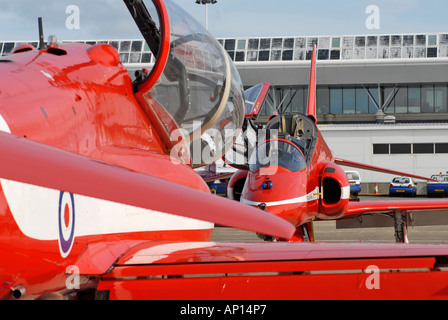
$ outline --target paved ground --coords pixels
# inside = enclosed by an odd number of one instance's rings
[[[314,224],[316,241],[327,242],[395,242],[394,232],[394,228],[345,229],[345,230],[336,229],[336,225],[335,221],[316,221]],[[448,243],[448,225],[441,226],[409,227],[409,239],[411,243]],[[214,241],[263,241],[257,237],[254,233],[236,229],[220,227],[216,227],[212,239]],[[361,197],[361,200],[386,200],[399,201],[401,198],[375,197]]]

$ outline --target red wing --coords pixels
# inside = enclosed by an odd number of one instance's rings
[[[423,211],[444,210],[448,210],[448,200],[400,200],[394,201],[390,199],[386,201],[350,201],[348,208],[344,217],[350,217],[357,216],[370,213],[388,213],[402,211],[412,212],[415,211]]]
[[[374,166],[355,162],[353,161],[336,158],[334,161],[337,165],[345,166],[362,169],[379,172],[393,174],[424,180],[433,181],[438,181],[433,179],[413,174],[388,169]]]
[[[289,239],[296,229],[284,220],[245,205],[177,184],[81,156],[6,133],[0,131],[0,177],[7,179],[54,189],[135,206],[157,211],[191,218],[278,236]]]
[[[97,289],[103,292],[108,292],[109,299],[127,299],[212,300],[223,299],[227,300],[318,299],[404,299],[418,298],[420,299],[447,298],[448,270],[438,270],[438,264],[448,257],[447,247],[443,245],[364,244],[310,243],[267,243],[255,242],[251,243],[177,242],[146,242],[142,241],[132,247],[116,261],[106,274],[101,275]],[[380,290],[372,290],[372,272],[381,270]],[[85,274],[82,264],[76,263],[80,268],[81,274]]]

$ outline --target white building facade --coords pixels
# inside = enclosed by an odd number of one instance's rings
[[[331,149],[335,157],[381,167],[428,177],[434,174],[448,171],[448,123],[397,123],[393,124],[352,124],[320,125],[319,127],[327,143]],[[355,170],[359,172],[363,182],[391,182],[393,175],[358,169],[343,168],[347,170]]]

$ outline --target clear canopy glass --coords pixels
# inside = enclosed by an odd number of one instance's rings
[[[271,166],[277,166],[282,167],[292,172],[297,172],[306,169],[306,161],[303,154],[297,146],[290,142],[285,140],[279,140],[275,139],[273,140],[269,140],[259,146],[251,155],[249,163],[249,169],[251,172],[255,172],[264,167]]]
[[[210,163],[222,157],[233,144],[237,134],[236,130],[242,127],[244,116],[244,96],[242,83],[237,70],[222,46],[197,22],[186,12],[170,0],[165,0],[170,22],[171,35],[169,56],[163,73],[154,86],[143,96],[164,127],[172,142],[177,148],[174,156],[183,148],[183,159],[187,151],[189,164],[196,167]]]

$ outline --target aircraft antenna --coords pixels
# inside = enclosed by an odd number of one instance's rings
[[[42,17],[38,17],[38,21],[39,37],[39,50],[41,50],[45,49],[44,37],[43,30]]]

